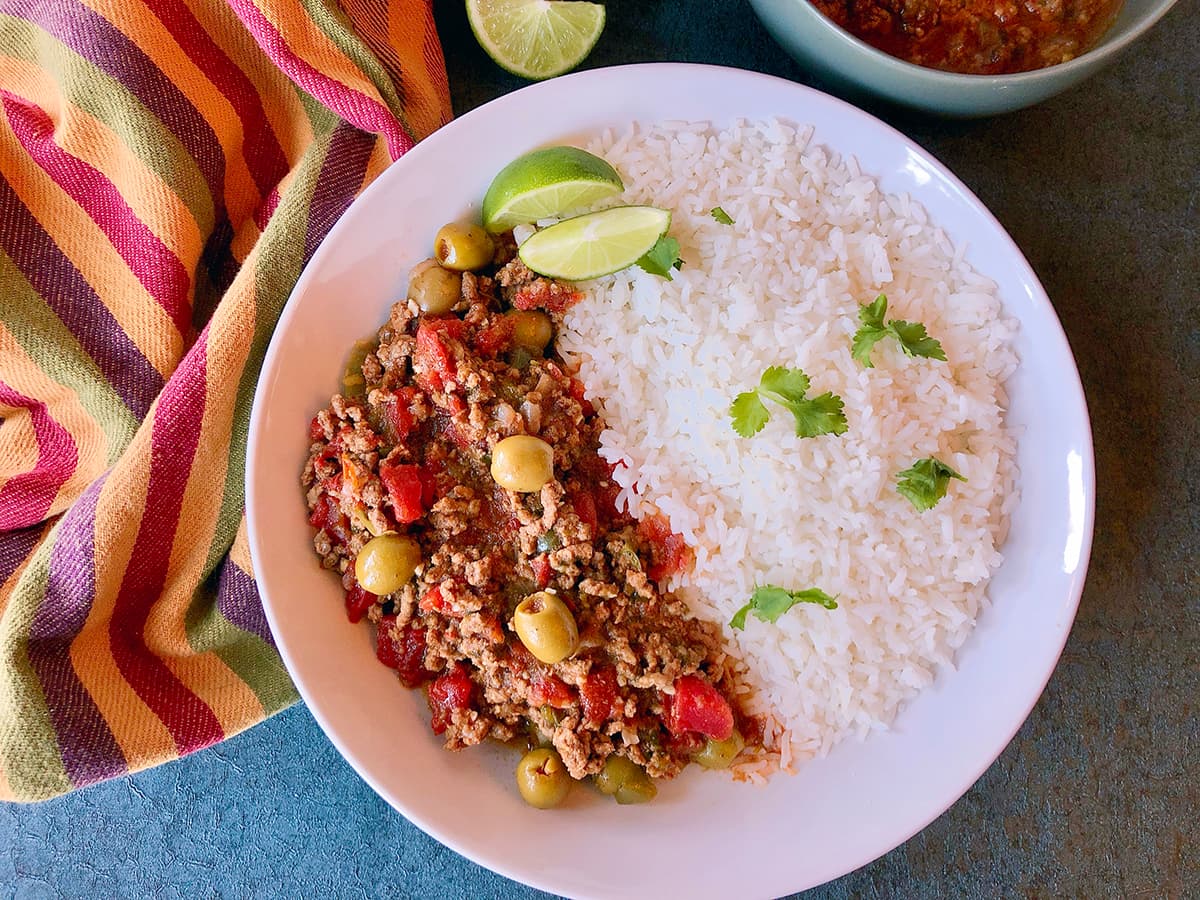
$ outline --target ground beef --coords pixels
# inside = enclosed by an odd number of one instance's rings
[[[576,779],[598,772],[614,752],[628,757],[657,777],[670,777],[687,764],[698,738],[671,727],[665,712],[681,676],[696,676],[733,700],[716,626],[689,617],[682,601],[660,590],[657,584],[688,563],[681,541],[660,523],[637,523],[615,508],[616,488],[598,451],[603,422],[559,359],[517,345],[504,307],[545,309],[554,319],[579,296],[572,287],[540,278],[527,270],[501,240],[496,275],[464,275],[461,301],[452,315],[424,316],[408,302],[398,302],[360,367],[365,384],[358,396],[336,396],[310,423],[311,450],[302,477],[321,564],[342,574],[350,617],[366,615],[378,626],[379,655],[410,686],[426,683],[433,727],[451,749],[527,735],[551,741]],[[546,665],[529,654],[512,628],[513,611],[523,598],[540,589],[554,589],[576,616],[580,648],[561,663]],[[411,581],[398,592],[377,598],[355,583],[353,558],[372,537],[387,532],[405,533],[420,543],[422,562]],[[555,477],[536,493],[518,493],[500,488],[490,476],[490,452],[499,440],[514,434],[535,434],[553,447]],[[402,499],[398,472],[409,480],[411,491]]]

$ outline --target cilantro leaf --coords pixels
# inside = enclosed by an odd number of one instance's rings
[[[950,478],[966,481],[967,479],[936,458],[931,457],[918,460],[911,467],[897,474],[897,492],[908,499],[918,511],[924,512],[936,505],[946,494]]]
[[[825,434],[841,435],[848,430],[848,424],[843,411],[844,403],[840,398],[829,392],[789,407],[796,420],[796,434],[801,437],[813,437]]]
[[[762,621],[774,623],[785,613],[798,603],[814,603],[828,610],[838,609],[836,598],[817,588],[796,591],[792,591],[773,585],[761,585],[754,588],[750,601],[737,611],[730,622],[731,627],[739,630],[744,629],[747,614],[751,612]]]
[[[874,368],[870,357],[871,351],[877,342],[887,336],[887,331],[880,329],[863,326],[854,335],[852,345],[852,357],[866,368]]]
[[[887,309],[887,296],[881,293],[871,304],[860,307],[859,318],[863,325],[870,328],[882,330],[884,326],[884,319]]]
[[[677,240],[667,235],[663,235],[647,253],[637,260],[637,265],[650,274],[666,278],[668,281],[672,280],[671,268],[679,269],[684,264],[678,255],[680,247]]]
[[[769,418],[769,413],[756,391],[751,391],[738,394],[731,406],[731,415],[733,427],[736,433],[743,437],[750,437],[759,432],[765,425]]]
[[[946,357],[939,341],[928,336],[924,325],[918,322],[912,323],[900,320],[892,320],[888,325],[889,332],[896,337],[906,355],[911,357],[918,356],[944,361]]]
[[[761,400],[770,399],[791,411],[796,421],[795,433],[801,437],[813,437],[825,434],[843,434],[848,428],[842,400],[829,392],[811,399],[806,397],[810,384],[809,377],[801,370],[772,365],[761,376],[759,385],[755,390],[738,394],[731,407],[734,430],[742,437],[749,437],[761,430],[769,419],[769,411]]]
[[[723,225],[733,225],[734,221],[722,207],[716,205],[710,212],[710,214],[714,220]]]
[[[869,355],[875,344],[887,335],[884,325],[884,317],[887,307],[886,295],[880,294],[873,303],[860,307],[859,314],[861,325],[853,337],[852,348],[852,357],[867,368],[874,367]]]
[[[759,391],[766,394],[778,402],[785,405],[791,402],[802,401],[810,386],[810,378],[800,369],[790,369],[779,366],[771,366],[766,369],[760,379]]]
[[[889,336],[896,338],[905,354],[911,357],[917,356],[945,361],[946,357],[940,342],[928,336],[924,324],[893,319],[885,324],[884,319],[887,309],[886,295],[880,294],[871,304],[860,307],[859,314],[861,325],[854,335],[852,341],[852,357],[868,369],[873,367],[870,355],[875,343]]]

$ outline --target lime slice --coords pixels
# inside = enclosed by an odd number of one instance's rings
[[[521,77],[538,80],[562,74],[577,66],[589,53],[599,38],[605,22],[605,7],[597,3],[560,0],[466,0],[468,19],[478,42],[491,58],[503,68]]]
[[[622,206],[591,213],[565,220],[535,233],[520,246],[519,255],[523,263],[534,272],[550,277],[573,281],[595,278],[627,268],[651,250],[670,225],[671,215],[669,211],[649,206]]]
[[[499,233],[519,224],[532,222],[590,204],[621,192],[625,187],[618,173],[604,160],[578,148],[567,146],[556,146],[529,152],[505,166],[493,180],[485,195],[482,206],[483,226],[490,232]]]

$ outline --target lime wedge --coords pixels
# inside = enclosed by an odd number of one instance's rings
[[[567,146],[556,146],[529,152],[505,166],[493,180],[485,195],[482,206],[483,225],[489,232],[498,233],[518,225],[561,214],[619,193],[625,188],[618,173],[604,160],[578,148]]]
[[[465,0],[468,18],[478,43],[496,63],[509,72],[528,79],[541,80],[565,73],[583,61],[598,40],[605,23],[605,7],[597,3],[562,0]]]
[[[671,215],[669,211],[649,206],[623,206],[611,208],[565,220],[535,233],[520,246],[519,255],[523,263],[534,272],[550,277],[573,281],[594,278],[621,270],[635,263],[654,246],[670,225]]]

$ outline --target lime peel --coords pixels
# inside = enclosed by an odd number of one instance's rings
[[[634,264],[653,247],[670,226],[671,215],[669,211],[649,206],[620,206],[586,214],[554,224],[532,235],[519,248],[519,257],[529,269],[544,276],[571,281],[581,281],[617,272]]]
[[[531,223],[543,218],[558,216],[573,209],[584,207],[622,192],[624,185],[618,173],[603,159],[576,147],[554,146],[531,151],[512,161],[497,174],[485,194],[482,205],[482,218],[485,229],[493,233],[499,233],[519,224]]]

